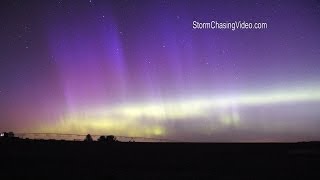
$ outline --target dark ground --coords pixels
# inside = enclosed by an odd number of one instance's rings
[[[20,179],[26,179],[26,177],[46,179],[62,179],[66,177],[73,179],[98,179],[96,178],[110,179],[227,179],[320,179],[320,143],[253,143],[249,144],[241,143],[121,143],[104,143],[94,142],[50,141],[17,140],[13,141],[5,141],[0,142],[0,179],[8,179],[16,177]]]

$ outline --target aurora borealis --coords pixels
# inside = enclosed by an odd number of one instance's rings
[[[82,0],[34,1],[6,0],[1,2],[0,21],[1,46],[0,61],[0,131],[72,133],[79,134],[107,134],[174,139],[188,141],[250,141],[304,141],[319,140],[320,136],[320,2],[315,0],[298,0],[290,1],[274,0],[266,1],[252,0],[248,1],[228,0],[207,1],[203,0],[175,1],[160,0],[150,1],[116,1]],[[192,21],[207,22],[214,21],[223,22],[245,21],[250,22],[263,22],[268,24],[267,29],[192,29]]]

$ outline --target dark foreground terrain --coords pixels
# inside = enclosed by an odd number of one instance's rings
[[[223,179],[320,179],[320,144],[315,142],[313,143],[265,143],[261,144],[257,143],[248,144],[238,143],[130,143],[114,143],[84,142],[60,141],[46,141],[20,140],[18,141],[12,141],[0,142],[0,179],[5,179],[17,177],[21,179],[40,177],[42,179],[62,179],[66,177],[70,179],[96,179],[101,177],[105,179]]]

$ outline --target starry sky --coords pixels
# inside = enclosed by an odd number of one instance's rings
[[[306,141],[320,140],[320,0],[315,0],[250,0],[246,1],[234,0],[189,0],[183,1],[153,0],[119,0],[115,1],[83,0],[76,1],[68,0],[2,0],[0,7],[0,131],[69,133],[82,134],[108,134],[172,139],[184,141],[237,142],[253,142]],[[238,21],[267,23],[267,29],[193,29],[193,21],[202,22],[233,22]]]

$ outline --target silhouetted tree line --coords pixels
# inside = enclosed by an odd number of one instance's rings
[[[4,132],[0,133],[0,140],[5,141],[17,140],[21,138],[18,137],[15,137],[14,133],[12,132]],[[99,142],[103,142],[110,143],[119,142],[115,136],[113,135],[108,135],[106,136],[100,136],[97,141]],[[84,140],[86,142],[92,142],[94,141],[91,135],[89,134],[87,134]],[[54,139],[50,139],[50,141],[54,141]],[[29,140],[29,138],[28,138],[24,140]],[[22,138],[21,140],[23,140]]]
[[[99,142],[108,142],[109,143],[118,142],[115,136],[111,135],[107,135],[109,136],[100,136],[98,139]]]
[[[15,137],[14,133],[12,132],[3,132],[1,133],[0,134],[0,139],[1,141],[5,141],[18,140],[19,138],[20,137]]]
[[[4,132],[0,134],[0,137],[3,138],[14,138],[14,133],[12,132]]]
[[[111,143],[118,142],[118,141],[114,135],[109,135],[107,136],[101,136],[98,138],[98,142],[104,142]],[[93,140],[92,136],[89,134],[87,135],[86,136],[84,140],[86,142],[92,142]]]

